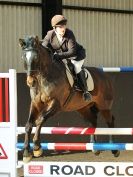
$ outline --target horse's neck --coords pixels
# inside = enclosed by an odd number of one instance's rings
[[[62,79],[66,77],[64,68],[62,68],[62,66],[57,63],[52,63],[46,67],[45,72],[43,72],[43,76],[46,77],[44,78],[51,82],[55,82],[60,79]]]
[[[59,63],[58,61],[56,62],[52,61],[51,55],[46,51],[45,50],[43,54],[42,52],[40,67],[40,72],[43,77],[44,78],[49,81],[52,82],[52,81],[55,82],[55,81],[61,79],[59,78],[64,78],[66,77],[65,72],[65,68],[63,64],[64,63]]]

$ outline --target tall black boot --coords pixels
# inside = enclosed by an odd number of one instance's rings
[[[91,94],[89,93],[86,81],[85,76],[85,74],[83,70],[81,70],[77,75],[78,78],[80,83],[81,88],[83,91],[84,92],[83,95],[85,101],[90,101],[92,98]]]
[[[78,81],[77,74],[75,73],[74,66],[71,62],[72,61],[68,61],[67,64],[68,67],[72,75],[74,81],[74,85],[72,86],[76,89],[74,90],[80,90],[79,84]]]

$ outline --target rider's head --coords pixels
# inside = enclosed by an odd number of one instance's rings
[[[62,15],[55,15],[51,20],[51,25],[56,31],[56,32],[62,36],[65,34],[66,27],[67,21],[67,19]]]

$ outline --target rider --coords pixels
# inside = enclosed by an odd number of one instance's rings
[[[73,33],[70,29],[66,28],[67,20],[63,15],[55,15],[51,20],[51,24],[53,28],[53,30],[48,31],[48,32],[43,41],[42,45],[46,47],[48,47],[52,50],[54,54],[53,59],[57,60],[61,60],[66,59],[69,67],[69,64],[73,65],[74,71],[80,83],[82,91],[83,89],[83,94],[84,100],[88,101],[91,100],[91,95],[88,91],[87,83],[86,82],[84,70],[82,70],[82,66],[84,62],[85,55],[85,53],[83,57],[82,52],[83,54],[82,50],[80,53],[80,48],[83,49],[76,41],[75,37]],[[73,72],[72,69],[71,72]]]

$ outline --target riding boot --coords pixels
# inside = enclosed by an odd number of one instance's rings
[[[67,64],[70,71],[72,75],[74,82],[74,83],[73,87],[77,90],[81,89],[79,87],[79,85],[77,75],[75,72],[74,67],[74,65],[70,62],[67,63]]]
[[[83,94],[84,100],[86,101],[90,101],[92,98],[91,94],[89,93],[86,81],[85,76],[85,74],[83,70],[82,70],[77,74],[78,80],[79,78],[80,85],[84,93]]]

